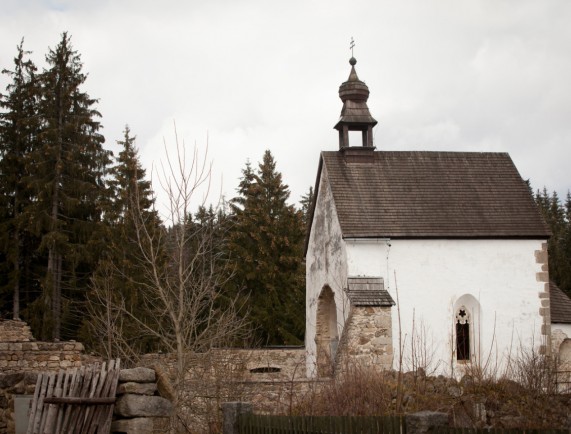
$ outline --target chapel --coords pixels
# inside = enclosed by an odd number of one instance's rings
[[[468,366],[494,363],[497,369],[507,369],[522,349],[552,353],[552,326],[547,246],[550,231],[540,215],[528,187],[507,153],[483,152],[463,152],[460,145],[458,152],[410,151],[388,151],[374,147],[373,130],[377,123],[368,107],[369,88],[356,73],[356,60],[351,57],[349,78],[339,87],[339,96],[343,104],[340,117],[334,127],[338,132],[338,149],[321,151],[305,246],[306,268],[306,372],[309,377],[326,377],[357,363],[376,367],[408,370],[422,368],[433,373],[460,375]],[[559,345],[571,336],[571,310],[559,316]],[[360,132],[358,143],[350,143],[353,131]]]

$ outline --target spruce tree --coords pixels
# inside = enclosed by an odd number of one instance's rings
[[[12,297],[3,297],[5,309],[9,304],[6,299],[11,298],[11,308],[13,319],[20,319],[21,308],[27,304],[28,298],[37,289],[33,278],[35,261],[34,254],[37,247],[37,238],[30,233],[29,208],[34,199],[28,184],[30,174],[29,157],[37,145],[39,125],[38,114],[38,89],[35,64],[26,56],[30,53],[23,49],[23,40],[17,48],[17,55],[14,59],[14,71],[2,70],[13,81],[6,87],[7,93],[0,98],[0,173],[0,241],[2,256],[1,273],[4,278],[1,284],[3,294]],[[21,300],[21,294],[28,296],[25,300]]]
[[[231,231],[231,255],[236,264],[236,274],[233,280],[234,286],[243,288],[248,296],[248,303],[251,319],[263,344],[298,344],[302,342],[304,323],[304,276],[302,264],[303,228],[302,214],[291,205],[286,204],[289,197],[288,186],[283,183],[281,174],[276,169],[276,164],[270,151],[266,151],[256,173],[247,162],[238,190],[239,195],[231,204],[234,215],[234,225]]]
[[[60,339],[62,335],[62,316],[68,314],[71,300],[81,305],[92,269],[101,249],[99,226],[103,201],[106,193],[104,178],[110,154],[102,148],[104,139],[100,132],[99,114],[94,108],[96,101],[80,89],[86,79],[79,54],[73,49],[68,34],[63,32],[61,40],[55,49],[50,49],[46,57],[49,68],[40,75],[41,93],[39,112],[43,124],[39,139],[39,147],[32,154],[32,164],[35,172],[30,180],[36,197],[34,205],[35,229],[41,238],[40,251],[46,253],[48,258],[41,301],[36,307],[42,322],[35,325],[45,339],[50,332],[52,339]],[[79,318],[72,315],[65,318],[69,326],[66,330],[73,334]]]
[[[309,221],[312,203],[313,203],[314,195],[313,187],[310,186],[308,192],[302,197],[300,202],[301,206],[301,210],[303,217],[304,227],[308,228],[307,227]]]
[[[150,233],[159,232],[160,221],[157,213],[154,209],[154,199],[150,181],[146,179],[146,171],[142,167],[135,144],[136,137],[132,136],[129,127],[125,126],[123,139],[116,142],[123,147],[110,171],[108,183],[110,192],[104,211],[106,249],[99,262],[91,283],[92,289],[111,288],[111,293],[104,295],[126,304],[130,311],[137,312],[143,317],[145,313],[143,306],[144,288],[150,282],[144,282],[145,273],[139,244],[137,230],[143,228]],[[90,294],[90,311],[92,315],[83,333],[82,339],[94,348],[105,346],[98,349],[109,357],[118,356],[111,351],[110,339],[114,338],[109,332],[109,328],[100,321],[107,306],[101,298],[102,293]],[[124,318],[122,324],[122,337],[134,352],[141,353],[153,350],[153,342],[139,337],[128,317]]]
[[[556,192],[549,194],[546,188],[541,191],[537,191],[535,197],[536,203],[550,229],[552,234],[548,242],[549,264],[549,276],[561,289],[571,296],[571,194],[568,192],[565,204],[562,204]]]

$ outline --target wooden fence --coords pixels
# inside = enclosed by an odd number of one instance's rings
[[[286,416],[275,416],[248,414],[239,416],[239,434],[403,434],[407,433],[405,418],[393,416],[365,417],[356,417],[352,416],[344,417]],[[530,429],[474,429],[464,428],[434,427],[429,430],[430,434],[569,434],[570,430]]]
[[[241,416],[239,421],[240,429],[240,434],[351,434],[355,433],[364,434],[406,434],[405,424],[403,418],[386,416],[382,417],[361,417],[357,416],[337,417],[297,416],[272,416],[251,414]]]
[[[38,376],[28,424],[27,434],[78,434],[109,433],[115,398],[120,366],[119,359],[98,365],[86,366],[56,373],[43,373]]]
[[[500,428],[494,429],[495,428],[488,429],[478,428],[480,429],[463,428],[437,427],[431,431],[431,434],[569,434],[569,430],[549,429],[504,429]]]

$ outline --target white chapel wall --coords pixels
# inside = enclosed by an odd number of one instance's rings
[[[514,357],[522,346],[540,347],[542,318],[539,314],[541,303],[538,295],[545,285],[536,278],[536,273],[541,272],[541,264],[536,263],[534,251],[542,249],[542,240],[347,240],[348,275],[382,276],[385,281],[385,287],[400,306],[404,363],[411,363],[411,340],[423,331],[423,343],[432,359],[431,367],[442,373],[457,373],[461,365],[453,360],[453,330],[454,307],[458,299],[465,295],[472,295],[480,304],[475,331],[478,335],[479,347],[475,352],[483,365],[486,361],[491,369],[500,370],[506,367],[510,356]],[[399,358],[398,314],[394,306],[392,315],[394,352],[393,368],[397,368],[396,362]],[[416,347],[419,351],[419,341]]]
[[[306,326],[305,343],[307,355],[307,377],[314,377],[316,373],[316,318],[318,297],[325,286],[329,286],[334,293],[337,312],[337,335],[341,336],[344,323],[348,315],[348,301],[343,291],[347,276],[346,269],[346,252],[331,190],[327,181],[327,168],[323,167],[312,224],[312,228],[306,256]]]

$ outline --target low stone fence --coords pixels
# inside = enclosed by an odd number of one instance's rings
[[[0,342],[0,372],[6,374],[23,372],[54,371],[81,366],[83,362],[83,344],[76,342]]]
[[[111,433],[142,434],[150,434],[160,432],[167,432],[174,407],[170,401],[158,395],[157,380],[156,372],[152,369],[140,367],[122,370],[119,375],[119,384],[117,390],[118,398],[114,410],[114,420],[111,427]]]
[[[99,359],[84,355],[84,345],[76,341],[57,342],[47,342],[35,341],[27,324],[23,321],[11,320],[0,320],[0,373],[7,374],[27,372],[54,371],[76,367]]]
[[[100,360],[100,358],[84,355],[84,345],[76,341],[58,342],[46,342],[36,341],[32,335],[30,328],[25,322],[16,320],[0,320],[0,434],[11,433],[15,432],[14,400],[19,395],[33,395],[38,372],[55,371],[77,367]]]

